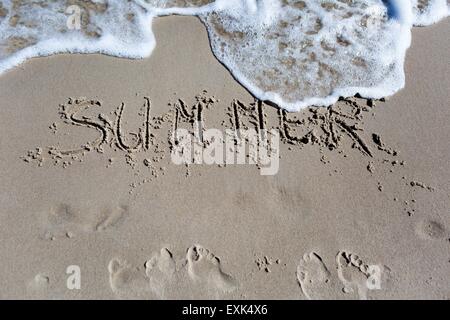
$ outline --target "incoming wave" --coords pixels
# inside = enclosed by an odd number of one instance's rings
[[[153,18],[172,14],[198,16],[207,28],[213,53],[230,71],[237,80],[259,99],[268,100],[290,111],[296,111],[309,105],[331,105],[341,96],[348,97],[358,93],[366,98],[379,98],[391,95],[403,88],[405,81],[403,66],[406,51],[410,45],[412,25],[425,26],[436,22],[449,15],[449,5],[446,0],[168,0],[0,0],[0,73],[12,68],[29,58],[60,53],[100,53],[129,58],[142,58],[150,56],[156,44],[151,27]]]

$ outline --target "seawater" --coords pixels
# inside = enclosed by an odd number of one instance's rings
[[[157,42],[152,31],[152,22],[155,17],[169,15],[190,15],[199,17],[207,29],[213,52],[217,59],[224,64],[237,80],[259,99],[268,100],[292,112],[311,105],[324,106],[332,104],[341,96],[347,97],[357,94],[369,98],[379,98],[391,95],[404,87],[405,77],[403,65],[406,51],[411,43],[411,27],[430,25],[448,16],[450,4],[445,0],[167,0],[0,0],[0,73],[10,69],[30,58],[61,53],[99,53],[128,58],[143,58],[151,56]]]

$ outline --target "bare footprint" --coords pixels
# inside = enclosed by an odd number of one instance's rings
[[[98,207],[74,206],[62,203],[51,208],[48,212],[44,212],[41,220],[44,233],[42,238],[46,240],[54,240],[60,238],[71,238],[77,234],[104,231],[115,227],[129,214],[129,208],[125,205]]]
[[[339,278],[344,285],[344,292],[348,294],[357,293],[360,300],[367,300],[368,284],[368,280],[371,275],[369,271],[369,266],[366,264],[355,254],[343,251],[340,251],[337,256],[336,259],[338,270],[338,274]]]
[[[297,278],[303,293],[309,300],[319,300],[338,299],[341,294],[339,286],[336,279],[332,275],[318,254],[314,252],[311,252],[304,255],[297,268]]]
[[[124,299],[133,299],[146,298],[148,291],[147,282],[144,276],[140,273],[138,269],[133,267],[125,261],[115,258],[110,261],[108,266],[110,285],[112,290],[119,298]]]
[[[207,249],[199,245],[194,245],[188,249],[187,256],[187,267],[190,278],[197,283],[207,284],[211,288],[224,292],[230,292],[237,288],[235,280],[229,275],[223,272],[221,268],[220,260]]]
[[[100,218],[98,223],[96,224],[95,229],[97,231],[102,231],[106,230],[115,226],[119,223],[128,215],[129,211],[129,210],[128,206],[124,205],[120,205],[120,206],[113,208],[105,208],[102,210],[102,214]]]
[[[428,240],[437,240],[445,238],[446,234],[447,233],[445,228],[444,225],[437,221],[429,219],[424,219],[426,220],[423,220],[419,223],[418,224],[416,228],[416,233],[420,238]]]
[[[145,298],[174,299],[190,297],[191,299],[200,297],[217,298],[223,293],[227,293],[232,291],[237,287],[233,278],[222,271],[219,259],[203,247],[197,245],[189,248],[186,259],[179,260],[179,265],[173,257],[171,252],[166,248],[162,248],[159,253],[153,255],[150,259],[145,262],[145,273],[125,261],[116,258],[111,260],[108,265],[110,286],[115,295],[122,299],[141,299]]]
[[[145,266],[146,275],[149,280],[151,290],[161,299],[165,299],[172,296],[171,293],[172,289],[177,289],[173,287],[175,287],[178,282],[177,279],[178,277],[176,273],[176,264],[173,258],[172,253],[166,248],[162,248],[159,254],[155,254],[150,260],[146,261]]]
[[[46,274],[38,273],[33,279],[28,282],[27,287],[27,294],[28,294],[30,298],[42,299],[48,296],[48,291],[50,283],[50,278]]]

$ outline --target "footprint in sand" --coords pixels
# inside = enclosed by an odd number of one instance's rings
[[[166,248],[162,248],[159,254],[155,254],[152,258],[145,263],[145,272],[149,282],[150,288],[160,299],[165,299],[172,296],[172,289],[176,290],[177,280],[178,276],[176,268],[176,263],[173,258],[172,253]]]
[[[120,298],[133,299],[138,298],[151,298],[168,299],[192,297],[205,297],[205,291],[207,298],[215,297],[219,297],[221,293],[227,293],[233,290],[237,287],[233,278],[222,271],[219,259],[208,250],[199,245],[188,248],[186,259],[182,259],[179,264],[175,261],[171,252],[166,248],[161,249],[159,253],[152,256],[149,260],[145,262],[145,273],[124,261],[116,258],[110,261],[108,266],[110,285],[113,292]]]
[[[122,260],[115,258],[110,261],[108,265],[109,277],[110,286],[112,290],[119,298],[124,299],[134,299],[145,298],[148,291],[147,282],[145,276],[140,272],[138,268],[132,267],[129,263],[124,260]]]
[[[368,280],[371,275],[369,266],[366,264],[355,254],[344,251],[340,251],[336,257],[338,276],[344,285],[344,292],[347,294],[352,294],[356,292],[360,300],[367,300],[367,293],[369,289]]]
[[[194,282],[207,285],[211,288],[225,292],[233,291],[237,286],[235,280],[229,275],[223,272],[221,268],[220,260],[207,249],[199,245],[194,245],[187,250],[187,270],[190,277]]]
[[[336,257],[337,269],[337,274],[330,272],[319,255],[313,251],[304,255],[297,268],[297,278],[303,293],[308,299],[359,299],[363,300],[367,299],[368,290],[377,288],[377,284],[381,282],[382,272],[388,271],[387,267],[374,266],[370,266],[366,264],[355,254],[344,251],[339,251]],[[374,272],[379,272],[379,279],[376,279]]]
[[[100,231],[98,232],[104,231],[117,225],[128,215],[129,211],[129,207],[125,205],[121,205],[113,208],[107,207],[102,209],[95,226],[95,231]]]
[[[94,208],[79,206],[76,207],[65,203],[62,203],[51,208],[48,212],[44,212],[44,215],[41,220],[44,231],[43,239],[52,240],[63,237],[71,238],[77,234],[81,233],[96,232],[101,232],[112,228],[118,225],[129,213],[129,209],[127,205],[111,206],[107,206],[98,208]]]
[[[308,299],[312,300],[335,299],[340,297],[341,293],[338,281],[332,275],[318,254],[314,252],[311,252],[304,255],[297,268],[297,279],[303,293]]]
[[[28,282],[27,287],[27,294],[28,294],[30,298],[41,298],[41,299],[47,296],[50,283],[50,278],[46,274],[38,273],[32,280]]]
[[[445,237],[447,232],[444,226],[444,225],[437,221],[428,219],[424,219],[426,220],[423,220],[419,223],[418,224],[416,228],[416,233],[420,238],[428,240],[437,240],[441,239]]]

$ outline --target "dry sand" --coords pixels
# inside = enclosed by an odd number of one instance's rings
[[[96,298],[164,298],[322,299],[450,298],[450,157],[449,146],[450,130],[448,42],[449,19],[427,29],[413,29],[413,43],[406,60],[407,88],[384,102],[353,98],[341,101],[331,108],[308,109],[296,114],[286,114],[269,105],[252,106],[253,97],[237,83],[211,53],[205,29],[196,18],[168,17],[157,19],[154,27],[158,45],[151,59],[136,61],[96,55],[62,55],[32,60],[0,77],[0,298]],[[201,165],[177,166],[171,163],[169,135],[175,124],[178,98],[194,111],[194,117],[201,113],[206,128],[234,129],[236,113],[241,127],[264,127],[281,129],[280,168],[275,176],[262,176],[256,165],[213,166]],[[81,274],[81,288],[72,290],[67,288],[68,266],[79,266]],[[192,117],[177,120],[177,126],[190,128]],[[378,281],[379,287],[367,285],[367,279]],[[138,141],[140,129],[145,141]]]

